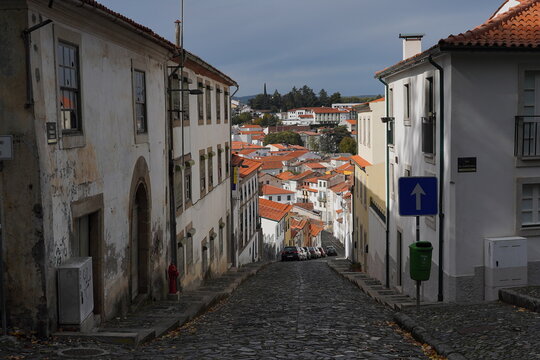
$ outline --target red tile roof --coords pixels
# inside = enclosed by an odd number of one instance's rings
[[[262,129],[262,126],[253,124],[252,125],[248,124],[243,125],[241,128],[247,128],[245,129],[252,128]]]
[[[327,168],[323,165],[319,163],[305,163],[304,165],[312,169],[325,169]]]
[[[245,131],[241,130],[240,133],[240,134],[244,135],[245,134],[258,135],[265,136],[264,132],[262,131],[250,131],[252,130]]]
[[[345,120],[349,123],[355,125],[357,124],[357,120]]]
[[[325,229],[323,228],[325,227],[311,223],[310,226],[310,232],[311,236],[316,236]]]
[[[340,209],[336,210],[337,215],[338,214],[341,214],[343,211],[343,209]]]
[[[280,169],[284,166],[283,165],[281,161],[264,161],[263,163],[262,161],[262,165],[261,169],[263,170],[267,170]],[[260,161],[263,159],[257,159]]]
[[[348,171],[354,171],[354,166],[352,164],[348,163],[346,163],[337,168],[335,171],[341,173]]]
[[[282,180],[288,180],[295,176],[292,172],[288,171],[281,173],[275,176],[278,178]]]
[[[240,175],[241,177],[245,177],[258,170],[262,165],[260,162],[246,158],[244,158],[242,162],[242,164],[240,168]]]
[[[269,185],[263,185],[262,190],[263,195],[268,195],[287,194],[294,194],[294,192],[281,188]]]
[[[290,179],[295,181],[302,180],[316,173],[310,170],[307,170],[297,175]]]
[[[348,183],[344,182],[343,183],[337,184],[331,187],[330,186],[330,190],[336,193],[345,192],[343,191],[348,191],[350,187]]]
[[[375,103],[384,101],[386,99],[383,97],[369,102],[370,103]]]
[[[259,200],[259,214],[261,217],[269,219],[275,221],[279,221],[292,209],[292,205],[287,204],[283,204],[261,198]]]
[[[348,161],[352,158],[350,157],[340,156],[340,157],[332,159],[332,160],[339,161]]]
[[[299,115],[299,118],[313,118],[313,115],[309,115],[308,114],[304,115]]]
[[[467,32],[456,35],[452,35],[445,39],[439,40],[439,46],[444,48],[463,47],[500,48],[540,48],[540,1],[536,0],[523,0],[520,5],[515,6],[506,12],[492,18],[483,24]]]
[[[295,206],[311,211],[314,209],[314,204],[310,202],[303,203],[302,202],[293,204]]]
[[[371,166],[371,162],[370,164],[369,162],[358,155],[355,155],[351,157],[351,160],[357,165],[363,168],[367,166]]]

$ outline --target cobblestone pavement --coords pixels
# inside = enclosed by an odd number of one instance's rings
[[[204,315],[187,325],[147,344],[134,349],[119,346],[75,341],[70,343],[20,344],[13,352],[9,352],[9,346],[0,346],[0,355],[17,355],[21,358],[59,358],[59,351],[77,347],[92,347],[108,351],[98,358],[132,359],[334,359],[427,359],[420,347],[395,331],[389,324],[392,318],[392,312],[372,300],[349,282],[343,279],[330,270],[323,260],[279,263],[272,264],[244,283],[229,298]]]
[[[462,305],[458,304],[422,307],[419,312],[414,309],[408,309],[405,313],[434,338],[452,346],[468,359],[474,360],[517,359],[523,360],[530,359],[540,359],[540,342],[538,336],[540,329],[540,314],[500,302]]]

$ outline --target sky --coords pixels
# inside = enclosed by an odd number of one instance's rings
[[[277,90],[282,94],[289,92],[292,87],[310,86],[316,92],[323,88],[329,93],[338,92],[345,96],[379,94],[383,93],[383,87],[374,77],[375,72],[394,64],[402,59],[402,43],[398,33],[424,33],[422,48],[427,49],[449,35],[464,32],[484,23],[505,0],[258,0],[184,0],[184,47],[238,82],[239,86],[237,97],[262,93],[265,82],[269,93]],[[180,18],[180,0],[98,0],[104,5],[148,27],[169,40],[174,41],[174,21]]]

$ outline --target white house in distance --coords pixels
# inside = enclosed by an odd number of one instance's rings
[[[261,218],[261,224],[264,240],[263,239],[264,255],[264,259],[276,259],[279,253],[284,247],[285,236],[288,231],[290,234],[289,222],[288,218],[292,205],[278,203],[276,202],[260,198],[259,201],[259,214]]]
[[[282,121],[286,125],[313,125],[336,124],[340,123],[342,121],[353,118],[352,109],[340,109],[328,107],[306,107],[304,108],[300,108],[288,110],[287,120]]]
[[[421,240],[430,241],[434,246],[431,278],[423,284],[422,298],[426,300],[453,301],[474,301],[496,298],[498,288],[523,285],[540,285],[540,149],[540,137],[537,130],[540,118],[540,34],[537,30],[540,19],[540,1],[506,1],[487,22],[466,33],[448,37],[424,52],[420,52],[420,36],[403,36],[404,60],[377,73],[376,77],[387,83],[389,142],[389,246],[390,256],[389,269],[390,285],[413,295],[414,285],[408,274],[409,262],[407,246],[415,240],[415,219],[398,216],[397,180],[403,176],[436,176],[439,184],[439,215],[420,219]],[[502,264],[499,269],[493,267],[496,262]],[[505,268],[510,257],[513,263]],[[512,275],[502,276],[501,272]]]
[[[292,191],[270,185],[262,185],[262,198],[268,200],[278,202],[284,204],[292,204],[296,202],[296,195],[294,191]]]
[[[233,254],[233,259],[232,263],[239,266],[259,260],[262,256],[262,235],[258,230],[259,221],[258,206],[258,200],[259,184],[257,175],[258,171],[262,164],[252,160],[233,155],[231,161],[235,173],[234,174],[232,190],[233,206],[233,237],[232,241],[233,245],[230,250]]]

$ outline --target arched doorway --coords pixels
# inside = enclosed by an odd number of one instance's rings
[[[131,210],[131,226],[130,249],[130,286],[131,300],[134,300],[139,295],[148,293],[148,277],[149,255],[149,216],[148,197],[145,185],[142,182],[138,184]]]

